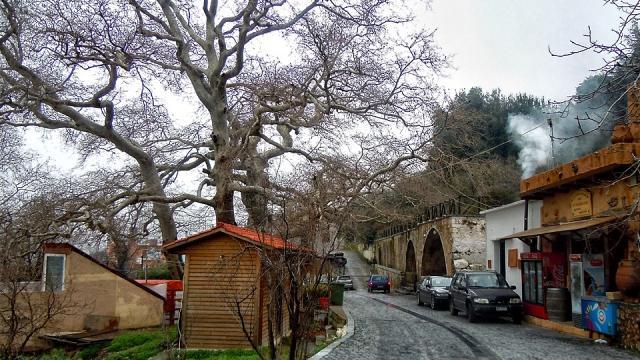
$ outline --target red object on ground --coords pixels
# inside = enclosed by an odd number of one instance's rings
[[[149,280],[137,280],[135,281],[144,286],[154,286],[159,285],[166,284],[166,291],[164,305],[163,309],[164,313],[169,315],[169,324],[173,324],[175,321],[176,299],[176,292],[183,291],[183,280],[165,280],[151,279]]]
[[[329,305],[329,297],[321,297],[319,298],[320,308],[324,310],[328,309]]]

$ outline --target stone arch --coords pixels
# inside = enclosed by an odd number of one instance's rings
[[[428,233],[425,240],[421,264],[421,275],[447,275],[446,261],[442,239],[438,231],[433,227]]]
[[[414,246],[412,241],[410,239],[407,246],[405,261],[405,280],[408,286],[416,288],[417,278],[417,272],[416,255]]]

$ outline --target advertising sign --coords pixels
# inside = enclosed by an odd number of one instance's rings
[[[582,309],[581,308],[581,300],[584,293],[583,268],[582,254],[570,254],[570,286],[572,310],[572,314],[580,314]]]
[[[617,304],[608,302],[606,298],[602,299],[584,298],[582,300],[582,311],[584,328],[590,330],[600,333],[611,335],[616,335],[617,313]]]
[[[603,254],[583,254],[583,270],[584,294],[588,296],[602,296],[606,295],[606,289],[604,267],[604,258]]]

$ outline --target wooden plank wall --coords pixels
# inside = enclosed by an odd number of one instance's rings
[[[253,338],[257,340],[259,330],[257,309],[259,305],[259,258],[254,250],[244,242],[223,234],[212,240],[201,241],[186,248],[184,252],[187,256],[187,265],[185,276],[187,287],[184,318],[184,334],[187,348],[232,348],[251,347],[241,327],[240,317],[236,308],[236,303],[240,302],[240,310],[246,327]]]
[[[269,310],[270,290],[267,285],[265,280],[262,283],[262,298],[263,296],[262,307],[261,325],[262,331],[262,344],[266,346],[268,343],[268,314]],[[290,332],[289,319],[289,313],[286,301],[284,298],[289,296],[287,286],[290,286],[288,280],[284,289],[283,300],[282,307],[283,305],[283,316],[282,320],[283,322],[281,335],[288,336]],[[276,338],[276,342],[279,342],[280,339]],[[275,332],[275,324],[274,326],[274,334]],[[278,337],[277,333],[275,336]]]

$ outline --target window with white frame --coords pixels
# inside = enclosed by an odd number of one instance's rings
[[[55,292],[64,290],[65,259],[65,255],[55,254],[46,254],[44,259],[43,290],[46,291],[53,291]]]

